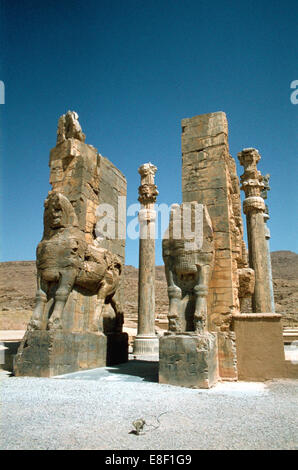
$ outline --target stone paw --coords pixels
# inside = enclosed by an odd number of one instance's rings
[[[170,319],[169,321],[169,325],[168,327],[169,331],[171,331],[177,333],[181,332],[182,331],[178,323],[174,320]]]
[[[91,326],[90,327],[90,331],[92,332],[96,332],[96,333],[100,332],[100,329],[98,325],[98,322],[92,322]]]
[[[202,334],[204,332],[205,328],[205,324],[204,320],[202,316],[200,317],[196,316],[195,319],[195,330],[196,334]]]
[[[42,323],[38,320],[31,319],[29,323],[27,328],[29,331],[40,330],[42,329]]]
[[[62,329],[62,324],[60,318],[53,318],[48,321],[48,325],[47,325],[49,330],[54,330]]]

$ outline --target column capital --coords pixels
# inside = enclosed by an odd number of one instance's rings
[[[145,183],[145,182],[152,183],[154,182],[154,177],[157,170],[157,167],[150,162],[149,162],[141,165],[138,169],[138,171],[141,176],[141,181]],[[146,181],[145,179],[146,177]]]
[[[154,179],[157,168],[156,166],[149,162],[144,164],[139,167],[138,171],[141,176],[141,184],[138,189],[139,195],[138,201],[144,206],[148,206],[154,204],[159,193],[158,192],[157,187],[154,182]]]
[[[257,169],[257,164],[261,158],[261,157],[257,149],[251,148],[247,148],[238,153],[238,158],[241,164],[244,168],[244,173],[240,177],[242,185],[241,188],[245,193],[246,197],[261,197],[261,191],[264,189],[265,185],[263,181],[263,177]]]

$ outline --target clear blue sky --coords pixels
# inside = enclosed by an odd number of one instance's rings
[[[156,179],[160,194],[158,200],[169,204],[181,201],[181,119],[208,112],[225,111],[228,117],[230,150],[233,157],[245,147],[256,147],[261,153],[260,171],[271,174],[268,203],[270,207],[271,250],[297,250],[297,156],[298,106],[290,102],[290,83],[298,78],[298,1],[253,0],[248,2],[237,1],[165,0],[62,0],[58,1],[34,0],[0,0],[1,55],[0,76],[6,87],[5,105],[0,105],[1,197],[1,255],[3,261],[35,259],[35,249],[42,236],[43,202],[49,189],[48,151],[55,145],[57,118],[69,109],[77,111],[88,142],[111,160],[126,175],[128,183],[128,204],[136,202],[139,182],[138,165],[151,160],[158,168]],[[127,241],[126,262],[135,266],[138,262],[138,241]],[[162,265],[161,246],[158,240],[156,262]]]

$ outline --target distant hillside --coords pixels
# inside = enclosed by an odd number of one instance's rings
[[[298,254],[290,251],[276,251],[271,253],[272,267],[273,278],[285,279],[298,280]]]
[[[21,329],[25,327],[34,306],[36,283],[36,269],[34,261],[0,262],[0,329]],[[276,251],[271,254],[276,307],[276,311],[284,314],[284,325],[298,325],[298,254],[288,251]],[[138,269],[132,266],[125,266],[124,272],[125,300],[125,318],[127,326],[137,321],[137,301]],[[163,266],[156,266],[156,313],[158,318],[163,318],[167,315],[168,305],[167,288]]]

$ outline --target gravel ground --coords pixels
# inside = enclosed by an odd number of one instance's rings
[[[0,374],[1,424],[0,445],[2,449],[73,449],[148,450],[251,449],[298,449],[298,424],[297,420],[298,398],[298,380],[279,380],[263,383],[222,383],[210,390],[197,390],[156,384],[157,363],[130,362],[127,366],[93,370],[50,379],[9,377],[4,373]],[[138,436],[131,433],[133,420],[143,417],[150,426],[145,427],[145,433]]]

